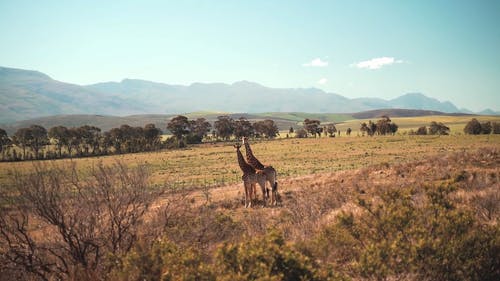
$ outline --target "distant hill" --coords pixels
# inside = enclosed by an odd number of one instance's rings
[[[471,114],[459,113],[445,113],[437,111],[397,109],[381,109],[349,114],[314,113],[292,112],[280,112],[258,113],[249,114],[245,113],[203,112],[196,112],[183,114],[192,120],[201,117],[206,119],[212,124],[216,121],[218,116],[223,115],[228,115],[235,120],[241,117],[245,118],[252,122],[267,119],[272,119],[277,125],[280,130],[287,130],[291,127],[298,128],[303,120],[307,118],[320,120],[322,124],[329,123],[341,123],[358,119],[376,119],[382,116],[397,117],[405,117],[453,115],[467,116]],[[48,128],[60,125],[68,127],[77,127],[85,125],[91,125],[99,127],[104,131],[108,131],[112,128],[119,127],[124,124],[143,127],[147,124],[153,123],[158,128],[165,130],[168,122],[172,118],[177,115],[161,114],[144,114],[146,115],[114,116],[92,115],[57,115],[37,118],[15,122],[8,125],[3,125],[2,128],[6,130],[9,135],[12,135],[17,129],[35,124]]]
[[[461,111],[449,102],[441,102],[421,94],[407,94],[392,100],[386,100],[374,98],[364,98],[350,99],[334,93],[328,93],[316,88],[269,88],[253,82],[242,81],[231,84],[217,83],[194,83],[188,86],[163,84],[144,80],[126,79],[120,82],[108,82],[82,86],[57,81],[41,72],[0,67],[0,125],[22,120],[46,116],[76,114],[84,115],[125,116],[137,114],[171,114],[200,111],[241,112],[255,113],[262,112],[286,112],[345,113],[365,111],[384,108],[398,108],[432,110],[450,113]]]
[[[479,112],[479,114],[484,115],[500,115],[500,112],[499,111],[495,111],[490,109],[486,109],[484,110]]]
[[[57,81],[40,72],[0,67],[0,123],[4,123],[37,117],[60,114],[87,114],[85,113],[116,115],[139,113],[143,113],[140,100],[136,103],[124,101],[121,97],[109,95],[80,86]]]
[[[431,110],[444,112],[449,113],[456,113],[461,111],[449,101],[441,102],[436,99],[427,97],[420,93],[409,93],[396,98],[389,101],[392,108],[416,109],[425,110]]]
[[[92,115],[57,115],[18,121],[1,127],[6,130],[9,135],[12,135],[17,129],[35,124],[40,125],[48,129],[49,128],[60,125],[68,127],[77,127],[85,125],[91,125],[99,127],[104,131],[126,124],[132,126],[142,126],[152,123],[158,128],[165,130],[166,126],[170,119],[177,115],[159,114],[146,114],[148,115],[114,116]],[[189,119],[195,119],[201,117],[205,118],[211,123],[215,122],[220,115],[229,115],[231,118],[236,119],[243,117],[253,122],[266,119],[270,119],[274,120],[280,130],[286,130],[292,127],[297,127],[297,123],[301,122],[306,118],[317,119],[325,123],[332,122],[336,123],[354,118],[349,114],[333,114],[292,113],[258,113],[254,114],[240,113],[206,112],[194,112],[185,114]]]
[[[438,111],[426,110],[401,109],[400,109],[377,109],[379,110],[363,111],[365,112],[353,113],[352,115],[355,119],[360,119],[379,118],[383,116],[396,117],[411,117],[425,116],[438,115],[436,116],[444,115],[453,116],[472,115],[465,113],[446,113]]]

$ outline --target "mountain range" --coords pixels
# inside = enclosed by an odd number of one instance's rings
[[[443,102],[419,93],[409,93],[391,100],[372,98],[362,98],[350,99],[334,93],[328,93],[316,88],[269,88],[253,82],[242,81],[231,84],[217,83],[194,83],[188,86],[159,83],[143,80],[125,79],[120,82],[108,82],[82,86],[55,80],[47,75],[37,71],[0,67],[0,123],[6,124],[12,122],[45,116],[71,114],[93,114],[121,116],[139,114],[173,114],[199,111],[240,112],[252,113],[265,112],[285,112],[348,113],[387,108],[423,109],[450,113],[457,112],[471,112],[464,109],[459,109],[449,101]],[[490,110],[486,114],[499,114]]]

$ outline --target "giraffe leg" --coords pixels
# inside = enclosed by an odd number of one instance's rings
[[[245,196],[245,208],[251,207],[251,193],[250,195],[251,190],[251,186],[248,182],[244,182]]]
[[[252,185],[252,192],[251,192],[253,197],[252,199],[254,203],[255,203],[257,199],[256,185],[254,182]]]
[[[279,203],[277,201],[278,191],[278,182],[277,181],[273,184],[272,191],[273,203],[275,206]]]
[[[266,190],[266,186],[265,181],[261,182],[258,184],[262,187],[261,188],[263,199],[263,206],[266,206],[267,205]]]

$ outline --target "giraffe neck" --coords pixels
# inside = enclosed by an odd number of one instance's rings
[[[237,152],[238,162],[240,167],[244,174],[253,174],[256,172],[255,169],[246,162],[240,150],[238,149],[237,148]]]
[[[264,169],[264,165],[254,156],[249,144],[246,140],[244,143],[246,151],[246,158],[249,164],[253,167],[260,170]]]

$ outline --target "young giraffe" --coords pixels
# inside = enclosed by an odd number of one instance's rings
[[[266,204],[265,195],[265,189],[266,177],[265,173],[261,170],[256,170],[246,162],[240,150],[241,144],[235,144],[234,146],[236,150],[238,161],[240,168],[243,172],[242,179],[244,184],[245,194],[245,207],[251,207],[252,203],[252,194],[255,194],[255,186],[257,183],[261,186],[263,197],[264,205]]]
[[[256,169],[261,170],[265,173],[266,179],[269,183],[271,187],[272,192],[271,193],[271,205],[277,205],[277,189],[278,185],[277,180],[277,172],[272,166],[268,166],[264,165],[254,156],[249,143],[247,137],[243,137],[243,144],[245,145],[246,153],[246,159],[249,165]],[[266,190],[267,197],[269,197],[267,188]]]

